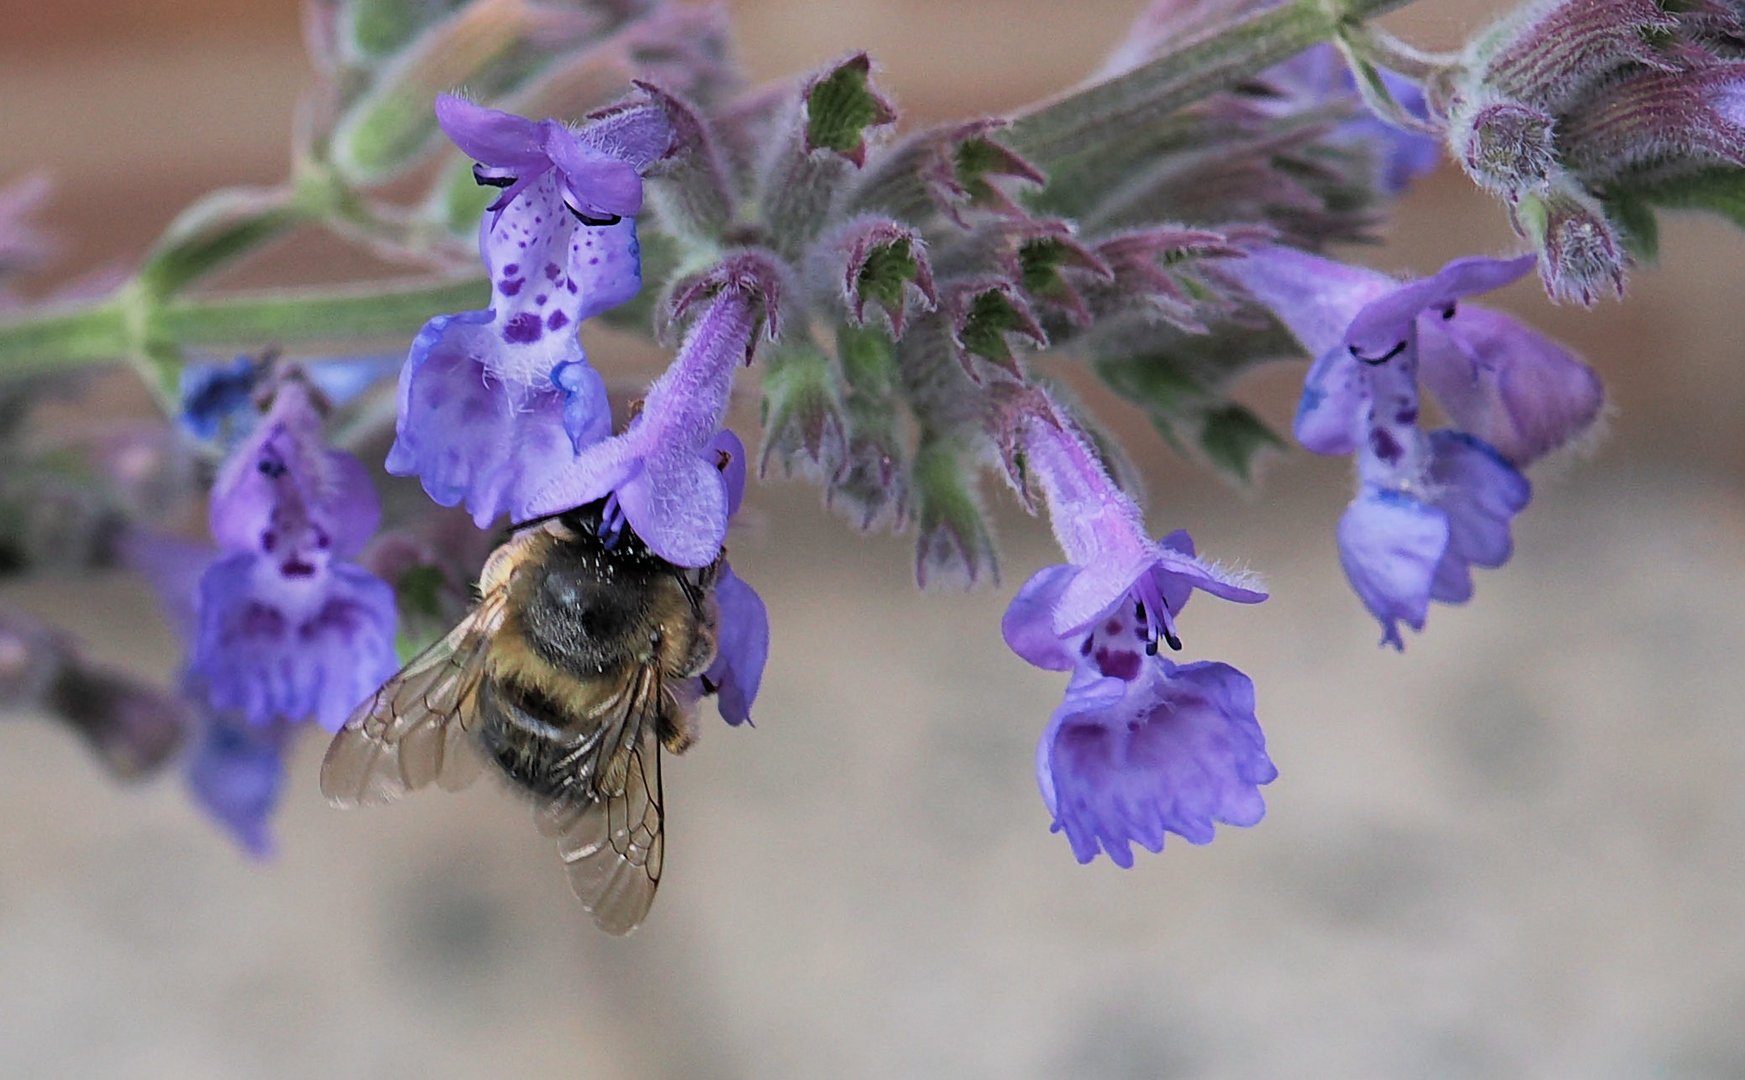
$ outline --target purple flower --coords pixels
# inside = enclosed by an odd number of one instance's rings
[[[1160,851],[1167,831],[1197,843],[1212,840],[1215,822],[1246,826],[1258,823],[1265,809],[1257,788],[1277,777],[1255,716],[1253,686],[1243,674],[1222,663],[1174,664],[1158,655],[1159,640],[1179,649],[1176,621],[1195,589],[1240,603],[1260,602],[1266,595],[1195,557],[1193,541],[1182,531],[1154,543],[1144,534],[1140,510],[1111,481],[1084,438],[1053,414],[1019,421],[1027,473],[1037,479],[1068,563],[1044,568],[1019,589],[1002,621],[1003,637],[1016,654],[1040,668],[1072,672],[1064,700],[1044,732],[1038,751],[1038,782],[1057,831],[1065,831],[1079,861],[1088,862],[1101,850],[1120,866],[1132,866],[1130,843]]]
[[[706,303],[670,367],[648,390],[642,410],[622,433],[583,448],[570,465],[526,501],[526,516],[541,516],[610,497],[612,507],[657,556],[678,566],[699,567],[712,563],[723,549],[730,509],[729,489],[713,444],[720,430],[735,370],[750,360],[761,323],[774,337],[780,287],[757,255],[732,258],[680,301],[680,310],[694,301]]]
[[[767,610],[759,594],[724,562],[714,591],[718,612],[716,658],[700,680],[701,692],[718,694],[717,706],[723,718],[732,726],[751,722],[750,711],[757,694],[768,655],[770,637]],[[742,500],[747,474],[744,444],[731,430],[722,430],[710,444],[720,463],[726,490],[728,517],[734,516]]]
[[[718,710],[728,723],[735,726],[751,721],[751,709],[758,691],[769,650],[769,625],[766,607],[755,589],[733,573],[730,565],[724,565],[715,592],[719,613],[716,659],[702,678],[703,691],[718,693]]]
[[[208,816],[226,830],[249,855],[259,858],[271,856],[275,845],[269,824],[282,795],[286,771],[285,754],[293,729],[278,720],[266,726],[251,725],[232,715],[220,713],[209,716],[186,761],[184,777],[191,795]]]
[[[195,602],[195,623],[189,670],[212,711],[235,711],[252,724],[312,718],[329,730],[338,729],[353,707],[394,672],[395,601],[391,588],[350,560],[360,552],[379,520],[379,505],[366,473],[356,458],[327,448],[321,439],[320,418],[304,383],[289,380],[279,388],[272,406],[251,437],[239,446],[219,475],[211,500],[211,529],[223,552],[201,575]]]
[[[578,132],[552,120],[532,121],[444,95],[437,99],[438,120],[456,145],[480,161],[474,172],[482,184],[504,187],[480,223],[480,250],[492,287],[492,306],[486,310],[436,316],[416,336],[401,374],[397,437],[386,462],[389,473],[418,476],[431,497],[443,506],[464,503],[481,528],[504,513],[525,520],[529,495],[553,483],[581,449],[608,436],[611,424],[603,381],[589,363],[576,335],[580,323],[633,297],[641,286],[640,253],[633,216],[642,208],[641,172],[667,152],[673,134],[662,109],[635,105],[606,115]]]
[[[1594,374],[1562,349],[1504,315],[1460,304],[1461,299],[1514,281],[1532,269],[1534,258],[1455,260],[1434,276],[1400,285],[1371,272],[1275,246],[1231,262],[1226,269],[1318,356],[1308,374],[1294,427],[1299,442],[1316,453],[1357,455],[1360,489],[1337,529],[1341,561],[1354,590],[1383,627],[1383,643],[1403,648],[1398,622],[1421,631],[1431,600],[1460,604],[1471,596],[1471,567],[1500,567],[1511,554],[1509,523],[1528,503],[1531,488],[1518,468],[1570,442],[1594,422],[1603,400]],[[1420,428],[1419,378],[1434,392],[1458,429],[1423,433]]]
[[[1334,141],[1370,149],[1377,162],[1376,184],[1387,194],[1396,195],[1403,191],[1411,182],[1433,170],[1441,160],[1441,142],[1429,135],[1396,127],[1365,109],[1362,114],[1341,124],[1334,132]],[[1323,42],[1264,72],[1261,77],[1283,95],[1291,108],[1298,110],[1320,106],[1332,100],[1354,98],[1357,89],[1353,73],[1333,45]],[[1380,71],[1387,92],[1403,110],[1422,121],[1428,117],[1428,104],[1420,84],[1390,71]]]

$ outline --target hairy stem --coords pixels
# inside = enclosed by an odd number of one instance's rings
[[[1018,113],[1001,138],[1009,147],[1046,168],[1048,160],[1080,150],[1087,126],[1107,131],[1132,130],[1261,71],[1317,43],[1331,39],[1345,26],[1402,6],[1412,0],[1292,0],[1190,41],[1132,70],[1094,85],[1072,90]]]

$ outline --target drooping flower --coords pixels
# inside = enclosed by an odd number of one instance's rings
[[[1597,379],[1583,363],[1508,316],[1460,303],[1464,298],[1516,280],[1533,268],[1534,258],[1456,260],[1432,277],[1401,284],[1375,273],[1284,248],[1263,248],[1225,268],[1317,357],[1308,373],[1293,431],[1301,444],[1315,453],[1357,455],[1360,490],[1337,529],[1341,561],[1354,590],[1383,627],[1383,643],[1403,648],[1399,622],[1421,631],[1431,600],[1459,604],[1471,596],[1471,567],[1500,567],[1512,553],[1508,524],[1529,502],[1530,486],[1518,469],[1573,441],[1595,421],[1604,399]],[[1456,428],[1425,434],[1420,428],[1419,380],[1433,391]]]
[[[584,447],[571,464],[534,493],[525,506],[527,516],[541,516],[609,497],[609,513],[618,513],[654,554],[678,566],[699,567],[712,563],[723,548],[730,511],[729,488],[713,446],[725,414],[734,371],[751,359],[761,327],[775,337],[782,286],[771,264],[753,252],[731,257],[677,301],[680,314],[693,303],[705,304],[669,369],[649,388],[641,411],[622,433]]]
[[[1057,830],[1065,832],[1080,863],[1104,851],[1118,866],[1132,866],[1131,843],[1159,852],[1169,831],[1197,844],[1212,840],[1215,822],[1244,826],[1256,824],[1265,812],[1258,788],[1277,777],[1255,716],[1253,685],[1242,673],[1223,663],[1176,664],[1158,655],[1159,641],[1180,648],[1176,620],[1195,589],[1241,603],[1260,602],[1266,594],[1197,557],[1185,531],[1150,541],[1137,506],[1115,486],[1085,439],[1053,413],[1020,421],[1025,470],[1039,482],[1055,533],[1070,562],[1040,570],[1017,592],[1001,623],[1006,642],[1019,656],[1040,668],[1072,672],[1065,697],[1042,735],[1037,758],[1038,783]]]
[[[360,461],[323,444],[320,418],[306,384],[289,378],[277,390],[271,407],[249,439],[238,446],[214,483],[210,515],[212,532],[223,551],[201,576],[195,602],[195,624],[189,669],[211,711],[238,713],[251,724],[312,719],[331,731],[338,728],[354,706],[395,671],[393,590],[352,561],[376,528],[380,505]]]
[[[532,121],[443,94],[436,105],[439,124],[460,148],[479,160],[474,172],[480,183],[504,188],[480,221],[480,252],[493,289],[490,309],[433,317],[416,337],[402,370],[396,440],[386,461],[389,473],[418,476],[430,497],[445,507],[463,503],[481,528],[505,513],[516,519],[531,517],[526,500],[561,476],[581,449],[611,433],[604,382],[588,361],[576,334],[580,323],[633,297],[641,286],[640,254],[634,217],[642,205],[641,172],[667,153],[673,136],[664,111],[653,105],[631,106],[607,113],[578,131],[552,120]]]

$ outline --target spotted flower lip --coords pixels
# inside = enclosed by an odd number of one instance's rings
[[[386,467],[395,475],[417,475],[432,499],[444,506],[465,505],[480,528],[505,515],[516,520],[538,515],[527,505],[536,492],[555,483],[583,448],[609,436],[612,423],[602,378],[590,365],[576,332],[583,322],[632,298],[641,288],[640,246],[634,217],[641,206],[641,171],[669,151],[672,135],[664,110],[652,105],[630,105],[599,117],[577,131],[551,120],[533,121],[445,95],[437,100],[438,119],[457,145],[480,160],[479,180],[506,188],[480,222],[480,253],[491,283],[491,308],[433,317],[416,336],[402,370],[396,436]]]
[[[341,724],[354,706],[397,669],[393,645],[397,613],[392,589],[349,559],[360,553],[379,520],[379,502],[360,461],[324,445],[319,414],[305,385],[292,381],[279,388],[269,412],[221,468],[211,499],[211,529],[223,552],[201,573],[194,600],[194,623],[188,670],[191,683],[200,687],[210,710],[233,712],[254,725],[311,718],[332,731]]]

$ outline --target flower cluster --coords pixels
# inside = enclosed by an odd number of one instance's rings
[[[1458,259],[1433,276],[1401,285],[1380,274],[1285,248],[1263,248],[1225,268],[1282,321],[1315,358],[1307,376],[1293,431],[1300,444],[1315,453],[1356,456],[1360,490],[1337,528],[1341,562],[1352,587],[1383,628],[1383,642],[1402,650],[1399,622],[1421,631],[1431,600],[1459,604],[1472,596],[1472,567],[1499,568],[1512,554],[1510,522],[1528,503],[1531,489],[1520,469],[1582,435],[1602,411],[1603,393],[1594,373],[1560,347],[1503,314],[1460,303],[1465,297],[1495,289],[1529,272],[1535,259]],[[1456,426],[1426,433],[1421,430],[1420,382],[1429,387]]]
[[[393,17],[359,18],[346,3],[314,5],[309,36],[326,81],[295,183],[205,199],[178,219],[117,298],[0,330],[0,351],[116,339],[179,422],[81,444],[104,483],[68,480],[59,447],[30,433],[27,389],[0,391],[0,571],[127,560],[153,577],[189,643],[179,722],[133,684],[86,666],[52,633],[0,622],[0,692],[66,719],[118,770],[168,759],[171,732],[193,723],[183,770],[195,798],[251,852],[267,852],[289,744],[309,724],[332,730],[396,668],[396,648],[420,645],[464,612],[495,527],[598,506],[608,544],[627,533],[676,568],[715,568],[716,656],[677,697],[713,697],[728,724],[750,722],[771,641],[768,610],[724,558],[752,456],[725,424],[738,373],[759,364],[759,470],[814,480],[828,505],[859,527],[913,532],[917,583],[976,585],[1000,580],[983,487],[1002,474],[1031,512],[1046,512],[1064,557],[1019,587],[1001,629],[1020,658],[1068,679],[1038,747],[1037,783],[1075,857],[1131,865],[1134,851],[1258,822],[1274,776],[1248,676],[1223,662],[1176,663],[1183,609],[1195,591],[1246,605],[1266,598],[1251,580],[1200,558],[1185,530],[1152,539],[1121,447],[1045,368],[1044,352],[1068,354],[1144,413],[1169,444],[1244,481],[1280,436],[1232,390],[1247,371],[1299,345],[1312,355],[1292,433],[1309,452],[1354,458],[1357,490],[1335,531],[1340,562],[1354,591],[1397,650],[1435,604],[1468,601],[1475,571],[1507,563],[1532,464],[1585,438],[1604,408],[1599,380],[1579,359],[1509,316],[1466,302],[1538,269],[1553,296],[1591,301],[1652,247],[1656,207],[1694,204],[1738,216],[1745,151],[1745,25],[1734,5],[1643,0],[1541,0],[1509,15],[1452,58],[1421,55],[1364,23],[1373,6],[1342,8],[1330,41],[1287,57],[1313,19],[1263,0],[1154,0],[1093,80],[1011,117],[970,117],[906,131],[867,54],[854,51],[791,81],[742,94],[718,12],[657,0],[585,5],[393,2]],[[461,274],[377,287],[318,306],[321,334],[401,333],[406,355],[285,365],[264,338],[300,330],[288,297],[241,305],[178,294],[198,276],[310,216],[379,254]],[[1503,197],[1535,256],[1461,259],[1405,282],[1324,256],[1329,246],[1372,238],[1389,200],[1434,164],[1445,146],[1479,184]],[[670,366],[618,415],[580,336],[592,319],[641,330],[674,346]],[[0,191],[0,277],[39,261],[51,244],[24,220],[43,190],[32,181]],[[368,551],[382,509],[365,464],[328,444],[387,446],[390,364],[399,371],[385,471],[423,486]],[[190,548],[156,531],[215,472],[208,509],[216,551]],[[220,365],[189,358],[259,317],[263,354]],[[411,205],[390,203],[387,183],[427,186]]]

